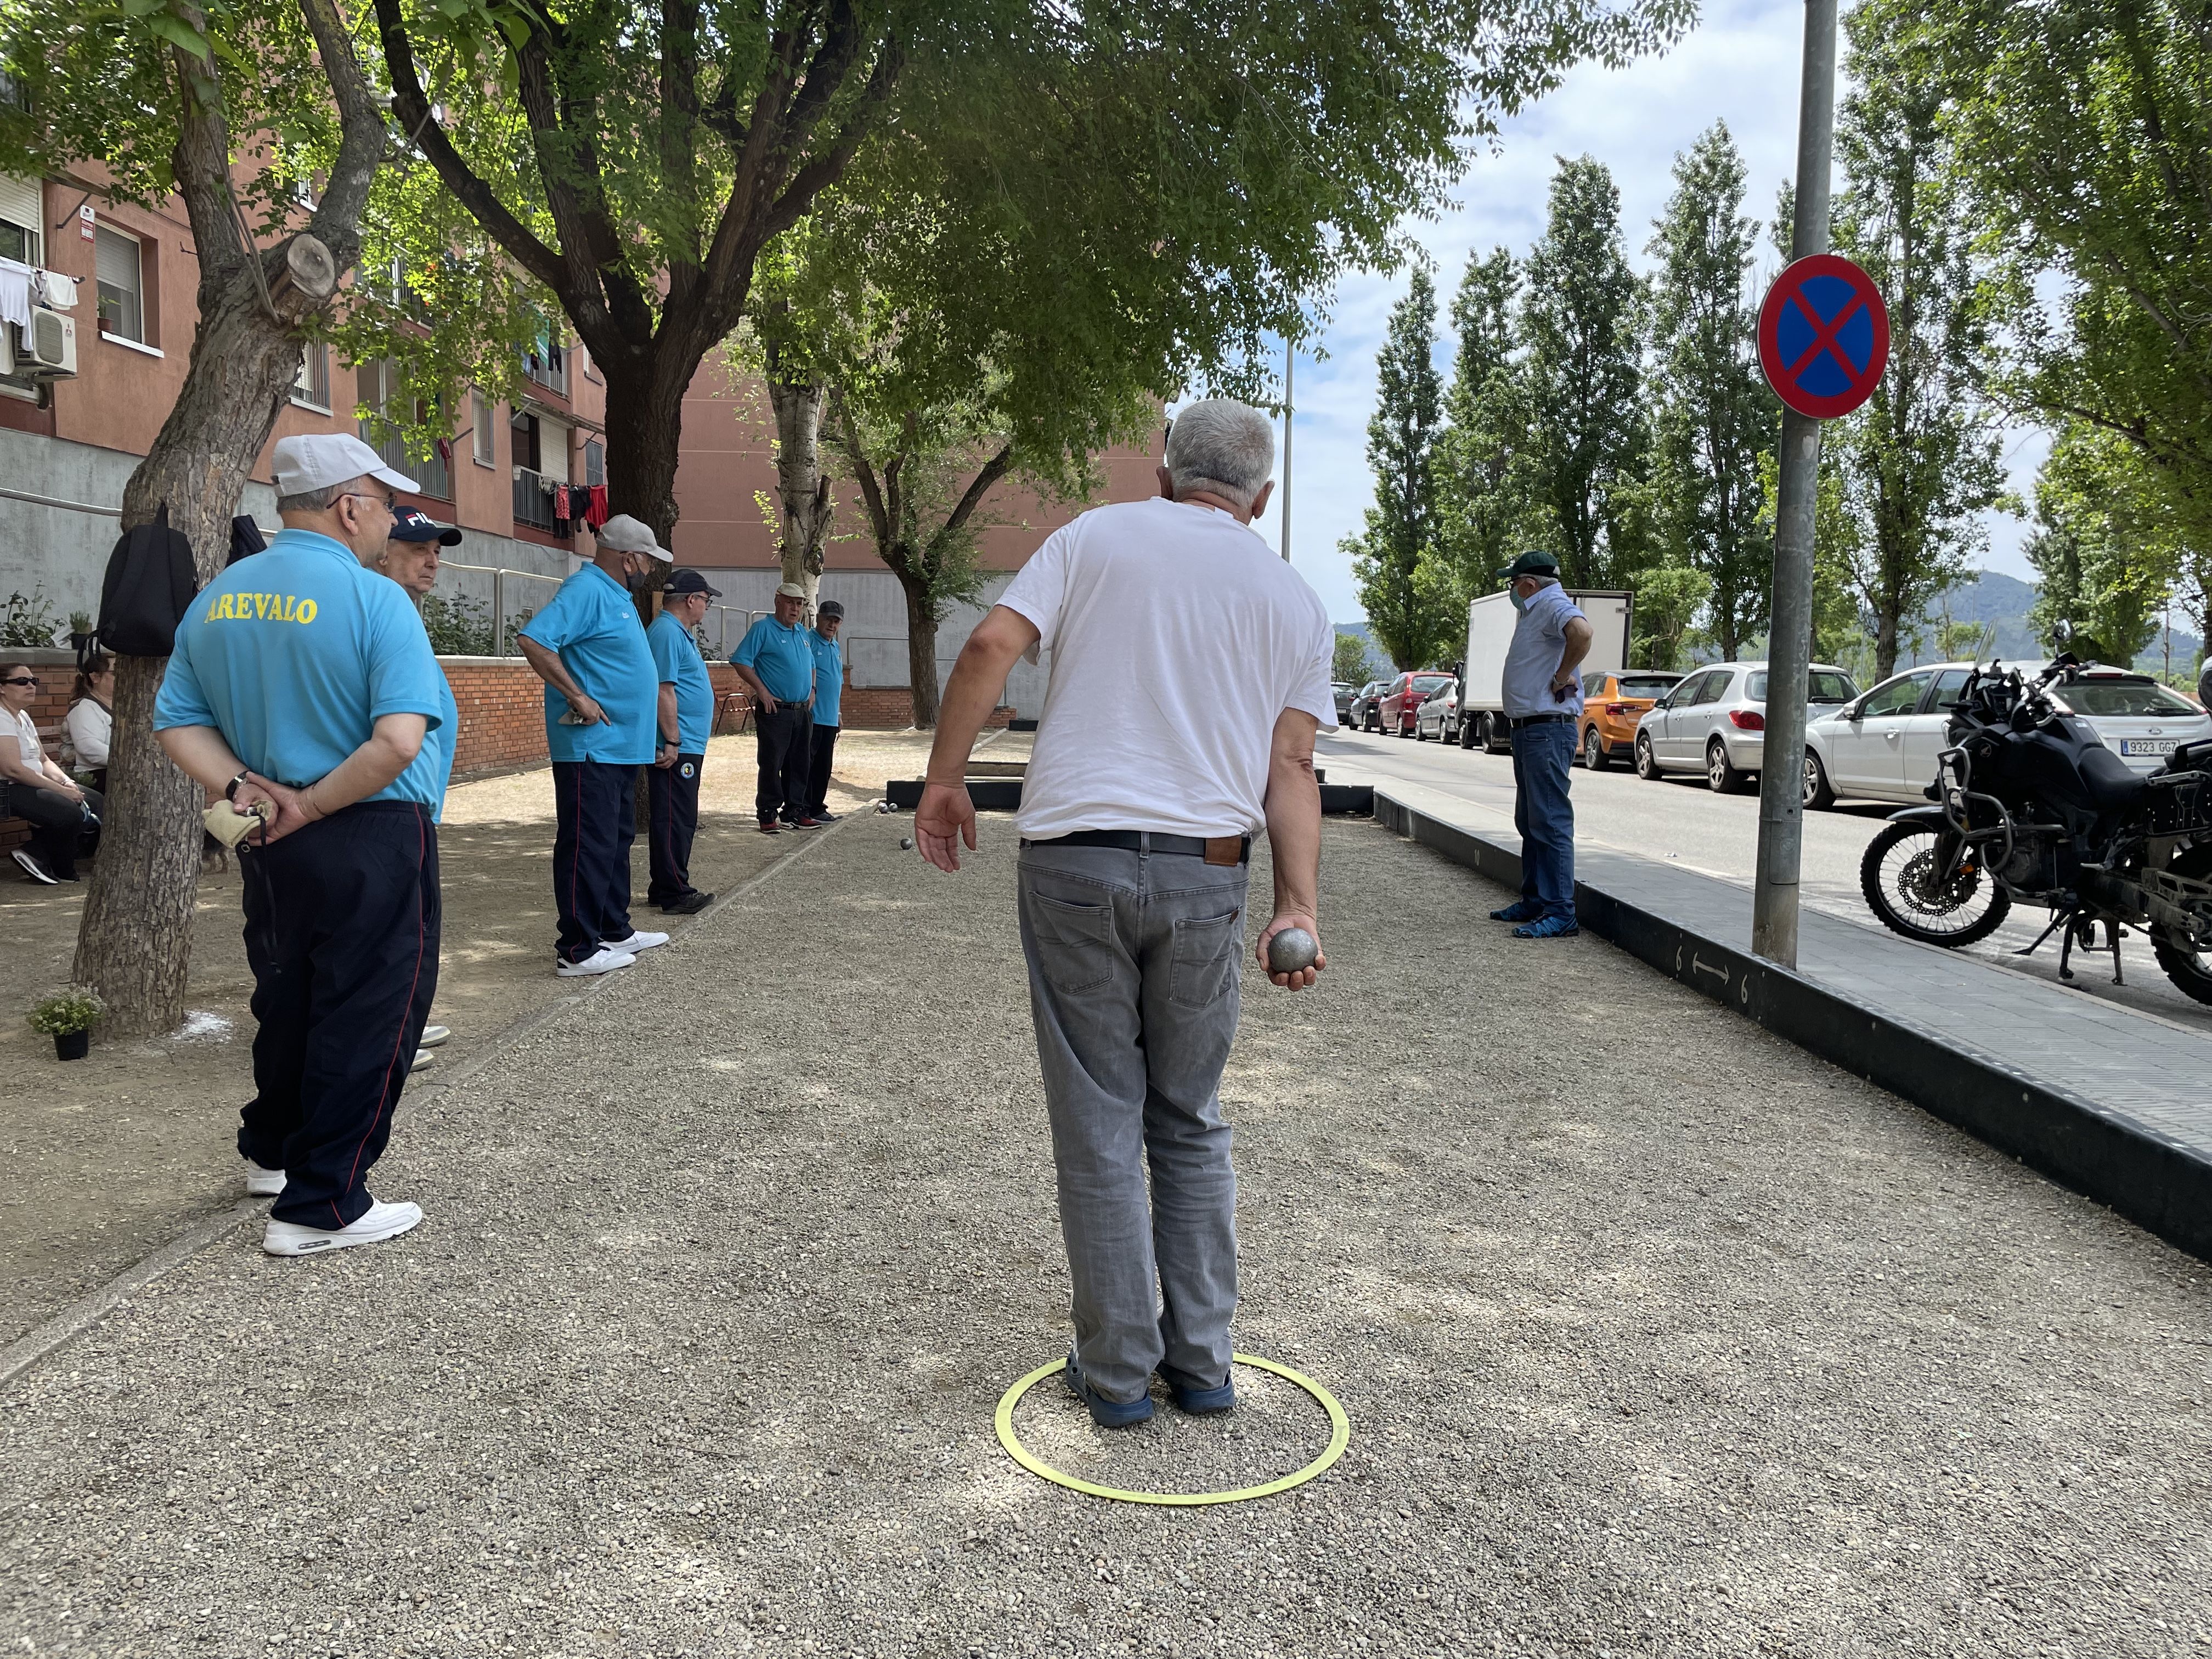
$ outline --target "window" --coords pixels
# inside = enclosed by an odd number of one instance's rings
[[[524,354],[522,361],[526,378],[535,384],[562,397],[567,396],[568,389],[568,359],[564,348],[549,334],[541,337],[537,344]]]
[[[1917,707],[1930,677],[1928,673],[1923,672],[1901,677],[1877,688],[1868,696],[1862,709],[1863,715],[1869,718],[1912,714]]]
[[[1686,696],[1678,698],[1676,706],[1701,706],[1718,701],[1723,689],[1732,677],[1731,670],[1709,671],[1696,680]]]
[[[95,229],[95,259],[99,324],[101,332],[140,343],[146,343],[142,245],[137,239],[101,228]]]
[[[1850,701],[1857,692],[1850,677],[1839,671],[1813,669],[1808,672],[1808,702],[1814,704],[1839,704]],[[1745,696],[1750,701],[1764,702],[1767,697],[1768,676],[1763,669],[1751,673]],[[1918,692],[1916,686],[1903,711],[1888,711],[1910,713],[1911,705],[1917,701]]]
[[[1942,712],[1945,705],[1959,700],[1971,671],[1960,667],[1942,670],[1936,677],[1933,694],[1928,707],[1930,712]]]
[[[0,175],[0,257],[34,266],[42,264],[42,191],[39,180]]]
[[[360,422],[360,434],[394,471],[416,478],[420,494],[449,501],[453,495],[444,432],[447,425],[439,404],[404,397],[395,363],[386,361],[361,365],[357,371],[360,400],[371,414]],[[403,427],[429,428],[435,442],[428,456],[418,459],[410,453]]]
[[[481,391],[472,388],[471,394],[472,437],[472,458],[477,465],[490,467],[495,465],[493,410],[490,403]]]
[[[583,448],[584,469],[584,483],[586,487],[604,486],[605,483],[604,443],[597,439],[586,440]]]
[[[2075,714],[2109,718],[2174,718],[2198,714],[2196,705],[2166,688],[2148,679],[2083,678],[2069,685],[2054,686],[2051,696]]]
[[[1625,675],[1620,680],[1616,695],[1624,698],[1646,698],[1656,699],[1665,696],[1679,681],[1679,677],[1672,674],[1648,674],[1644,675]]]
[[[536,472],[539,465],[539,422],[535,416],[516,412],[510,422],[510,438],[514,463],[519,468]]]
[[[328,346],[319,343],[309,343],[302,348],[301,368],[291,396],[293,403],[325,412],[331,410],[330,356]]]

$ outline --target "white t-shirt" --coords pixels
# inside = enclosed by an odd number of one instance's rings
[[[33,773],[43,773],[43,749],[33,721],[27,710],[16,710],[13,715],[15,729],[13,734],[19,746],[22,765]]]
[[[1319,597],[1257,534],[1224,511],[1158,498],[1088,510],[1048,538],[997,601],[1033,622],[1053,655],[1048,687],[1016,823],[1023,838],[1044,840],[1082,830],[1144,830],[1207,837],[1260,832],[1274,725],[1285,708],[1310,712],[1329,732],[1338,726],[1330,676],[1334,632]]]
[[[112,734],[112,712],[88,696],[71,706],[64,718],[64,726],[80,765],[87,769],[103,768],[109,764]]]

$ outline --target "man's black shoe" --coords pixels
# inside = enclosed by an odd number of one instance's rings
[[[665,914],[687,915],[697,914],[713,902],[714,894],[696,890],[672,902],[659,906]]]
[[[824,810],[817,810],[810,814],[817,823],[825,824],[838,822],[841,816]]]

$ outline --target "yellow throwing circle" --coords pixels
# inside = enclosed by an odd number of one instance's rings
[[[1169,1494],[1134,1492],[1094,1484],[1054,1468],[1029,1452],[1014,1434],[1013,1412],[1024,1394],[1036,1383],[1064,1370],[1065,1359],[1049,1362],[1015,1382],[998,1402],[994,1424],[1000,1442],[1017,1463],[1043,1479],[1073,1490],[1107,1499],[1156,1505],[1194,1506],[1233,1503],[1275,1494],[1309,1482],[1330,1468],[1347,1448],[1350,1434],[1349,1419],[1338,1401],[1321,1384],[1287,1366],[1254,1355],[1232,1354],[1235,1364],[1262,1370],[1285,1378],[1304,1389],[1324,1407],[1333,1428],[1329,1442],[1320,1455],[1304,1468],[1276,1480],[1239,1489],[1203,1493]]]

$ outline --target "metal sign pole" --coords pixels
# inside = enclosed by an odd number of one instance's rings
[[[1754,954],[1794,969],[1797,959],[1802,829],[1802,817],[1816,507],[1821,438],[1820,421],[1785,408],[1781,427],[1778,511],[1771,598],[1766,724],[1761,774],[1752,941]],[[1829,251],[1837,21],[1837,0],[1806,0],[1802,96],[1792,242],[1792,261]]]

